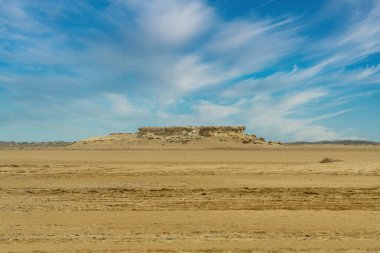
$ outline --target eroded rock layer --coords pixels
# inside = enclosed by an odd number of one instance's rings
[[[139,128],[138,136],[143,137],[147,135],[154,135],[162,137],[174,136],[178,136],[180,135],[184,136],[189,135],[204,137],[219,136],[240,137],[244,137],[245,126],[185,126],[183,127],[176,126],[172,127],[145,127]]]

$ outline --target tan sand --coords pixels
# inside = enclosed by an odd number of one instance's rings
[[[300,146],[256,147],[249,149],[202,149],[196,148],[178,149],[80,150],[0,150],[0,252],[239,252],[380,252],[380,148],[371,146],[330,146]],[[343,161],[330,163],[319,163],[325,156]]]

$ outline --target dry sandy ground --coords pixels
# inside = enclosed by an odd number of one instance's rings
[[[221,149],[149,150],[16,150],[0,151],[0,252],[213,252],[380,252],[380,149],[375,147],[300,146],[296,147],[269,147],[235,150]],[[322,164],[318,162],[325,157],[329,157],[344,160],[336,163]]]

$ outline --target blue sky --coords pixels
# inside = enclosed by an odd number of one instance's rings
[[[246,0],[151,0],[56,0],[0,0],[0,140],[26,141],[75,140],[108,133],[136,131],[139,126],[172,125],[247,125],[247,132],[280,141],[355,139],[380,140],[380,1],[334,0],[264,0],[260,1]]]

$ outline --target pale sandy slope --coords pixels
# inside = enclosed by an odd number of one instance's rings
[[[0,151],[0,252],[231,252],[380,252],[380,149],[373,147],[308,146],[304,147],[266,147],[251,149],[122,150],[50,150]],[[317,162],[327,156],[343,160],[337,163],[321,164]]]

